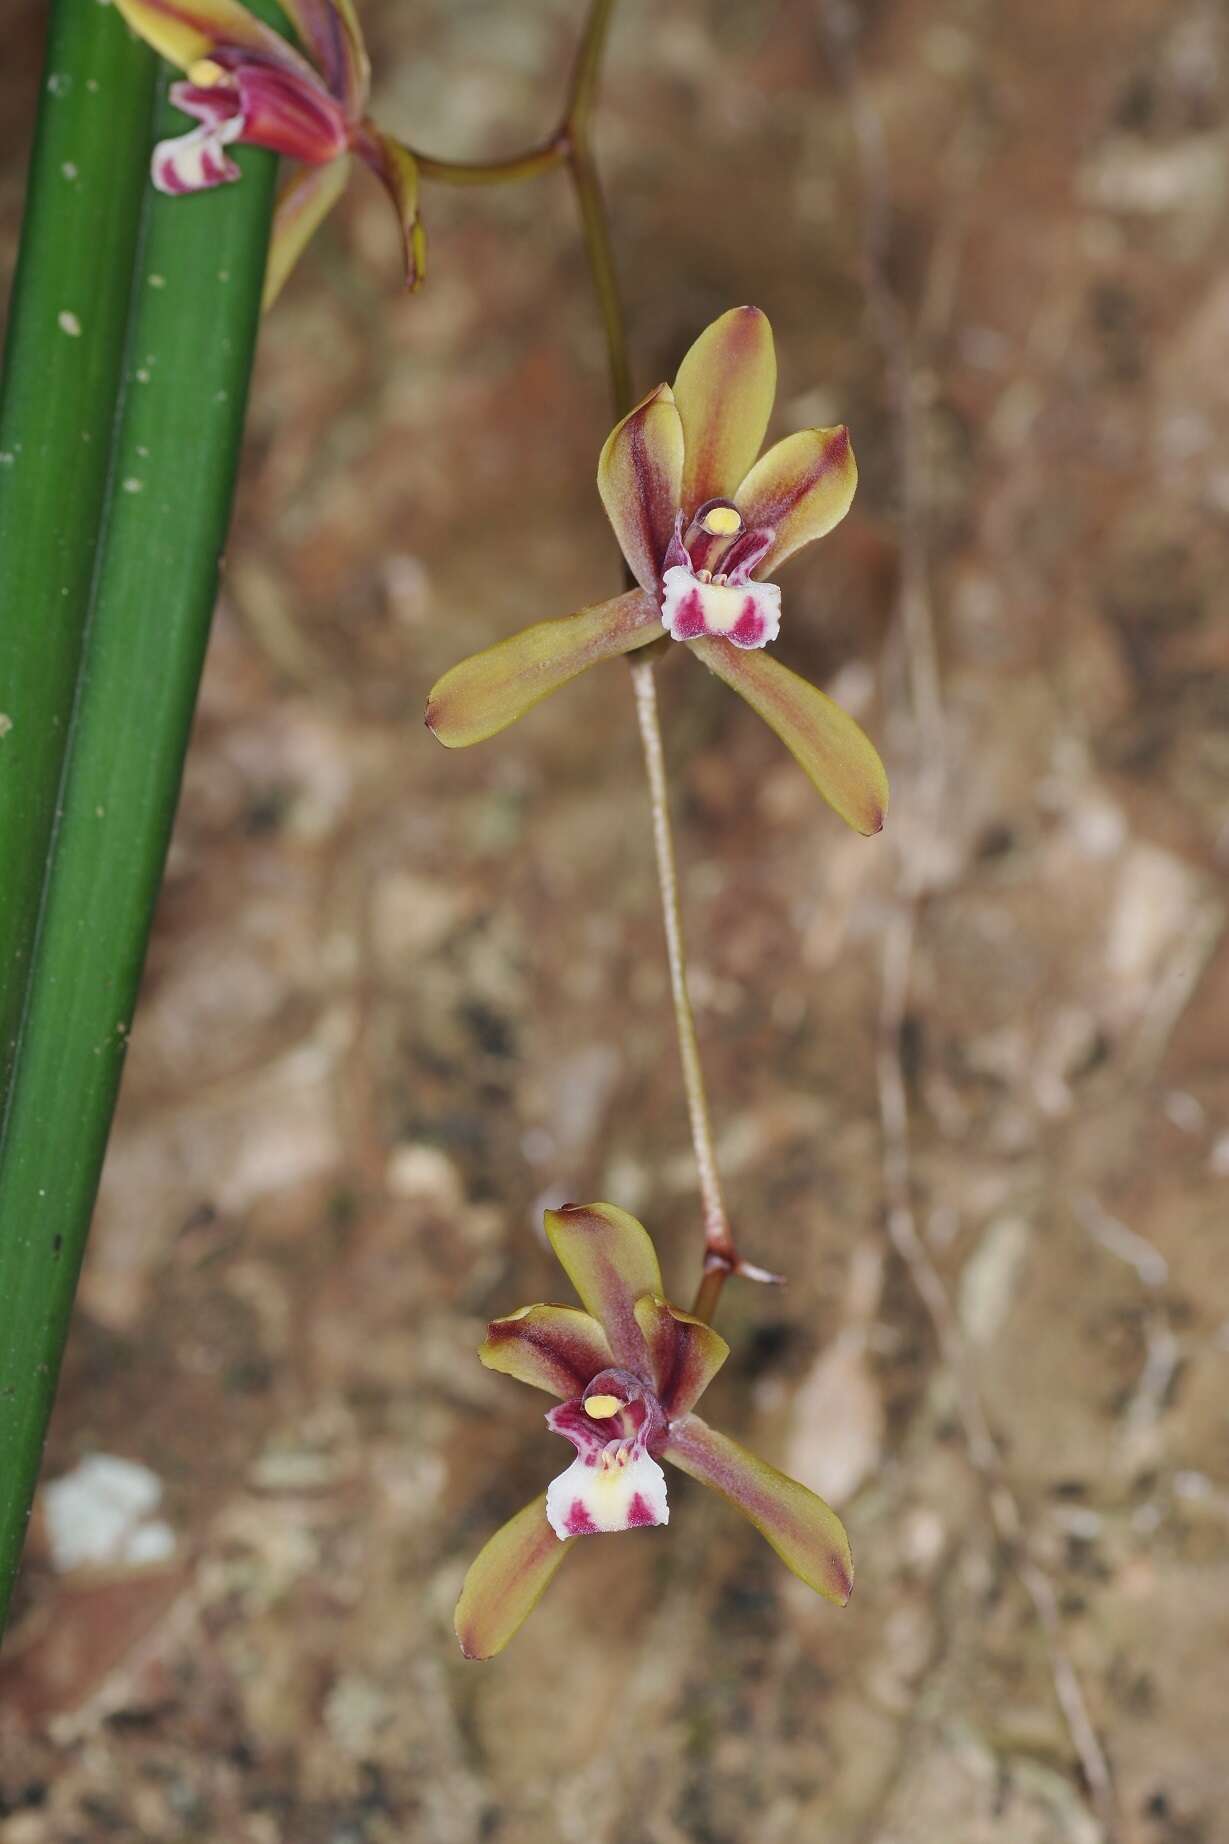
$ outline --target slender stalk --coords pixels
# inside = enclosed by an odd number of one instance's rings
[[[668,805],[667,781],[653,663],[634,661],[630,665],[638,722],[648,779],[655,851],[678,1042],[704,1215],[707,1283],[709,1257],[716,1257],[724,1272],[735,1262],[720,1184],[699,1050],[686,981],[686,966],[676,867]]]
[[[596,102],[601,67],[614,11],[614,0],[593,0],[573,67],[568,102],[560,135],[580,214],[585,246],[606,338],[612,407],[617,421],[632,408],[632,379],[623,312],[605,204],[590,141],[590,126]]]
[[[455,187],[480,187],[506,184],[537,176],[560,165],[565,157],[565,146],[557,136],[537,146],[505,159],[480,162],[461,162],[439,159],[412,148],[410,150],[416,163],[420,177]]]
[[[592,278],[602,317],[606,340],[612,405],[616,421],[624,417],[632,406],[632,382],[623,316],[603,197],[595,164],[584,136],[574,129],[566,157],[579,209]]]
[[[685,950],[668,797],[667,776],[654,677],[656,645],[629,662],[649,790],[657,874],[664,926],[677,1037],[704,1219],[704,1266],[694,1308],[697,1317],[712,1318],[726,1277],[735,1272],[764,1282],[779,1278],[742,1260],[733,1242],[721,1188],[698,1041],[687,987]],[[568,105],[560,135],[578,206],[589,264],[605,332],[612,405],[617,420],[632,408],[631,366],[607,213],[589,137],[604,52],[614,10],[614,0],[593,0],[573,69]]]
[[[602,64],[616,0],[592,0],[573,67],[566,118],[574,132],[579,130],[582,137],[586,134],[590,117],[595,105]]]

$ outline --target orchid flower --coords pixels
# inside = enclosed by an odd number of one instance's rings
[[[781,590],[767,576],[803,546],[827,533],[846,515],[858,476],[846,427],[803,429],[759,455],[773,405],[777,367],[770,323],[759,309],[748,306],[730,310],[703,331],[684,358],[672,387],[661,383],[616,425],[600,453],[597,488],[637,588],[562,619],[543,621],[463,661],[445,674],[430,694],[426,723],[450,748],[479,742],[501,730],[588,667],[670,635],[746,699],[779,735],[835,811],[862,834],[880,830],[889,792],[879,755],[854,721],[814,686],[764,652],[781,627]]]
[[[669,1510],[662,1458],[714,1490],[746,1515],[791,1570],[822,1596],[843,1606],[852,1590],[853,1572],[848,1539],[838,1516],[814,1494],[711,1427],[692,1411],[697,1401],[728,1355],[729,1347],[712,1327],[666,1301],[656,1251],[644,1226],[621,1209],[601,1203],[546,1212],[546,1235],[585,1307],[539,1303],[492,1322],[478,1355],[484,1364],[563,1399],[546,1416],[547,1425],[576,1449],[571,1465],[490,1539],[467,1572],[454,1618],[461,1649],[469,1658],[491,1658],[512,1639],[579,1537],[668,1524]]]
[[[171,102],[198,123],[190,131],[157,144],[152,155],[152,183],[165,194],[191,193],[240,179],[240,171],[226,150],[235,142],[259,146],[305,163],[282,188],[276,209],[265,284],[265,307],[271,304],[306,245],[346,187],[354,153],[378,176],[390,195],[401,228],[407,285],[415,288],[423,271],[425,244],[417,207],[417,170],[410,152],[365,115],[370,90],[370,64],[352,0],[283,0],[283,7],[303,46],[302,53],[236,0],[115,0],[130,28],[187,76],[170,89]]]

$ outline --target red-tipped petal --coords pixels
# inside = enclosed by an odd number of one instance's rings
[[[282,37],[258,19],[236,0],[116,0],[117,8],[132,30],[168,61],[186,70],[199,60],[208,58],[219,48],[253,53],[273,66],[316,82],[311,65]]]
[[[754,568],[762,580],[799,548],[827,534],[845,516],[855,494],[858,472],[847,427],[841,426],[804,430],[777,443],[752,467],[733,494],[748,528],[771,527],[775,533],[770,547]]]
[[[466,747],[496,734],[592,665],[643,646],[663,633],[657,604],[638,589],[564,618],[539,623],[461,662],[442,677],[430,693],[425,721],[439,740],[449,747]]]
[[[571,1206],[545,1213],[546,1232],[551,1245],[588,1312],[602,1325],[616,1364],[632,1371],[649,1383],[654,1380],[649,1351],[635,1312],[635,1302],[645,1295],[662,1295],[663,1287],[656,1252],[647,1231],[634,1217],[612,1205],[600,1203],[587,1206]]]
[[[545,1492],[515,1515],[489,1540],[468,1570],[454,1616],[454,1627],[464,1655],[472,1659],[488,1659],[502,1650],[532,1611],[576,1539],[559,1540],[547,1521]]]
[[[635,578],[648,593],[657,594],[662,563],[680,504],[683,457],[683,429],[668,385],[659,385],[612,430],[601,451],[597,477],[599,492],[619,544]]]
[[[418,169],[413,156],[400,142],[366,123],[354,142],[354,149],[384,185],[397,214],[402,238],[406,287],[412,290],[418,287],[425,273],[426,241],[418,210]]]
[[[881,830],[886,815],[889,791],[886,774],[876,750],[854,719],[809,682],[763,651],[742,651],[721,639],[703,638],[689,643],[699,658],[755,709],[787,746],[824,799],[847,824],[866,836]]]
[[[610,1366],[613,1357],[603,1329],[589,1313],[565,1305],[537,1304],[491,1322],[478,1356],[485,1366],[566,1399],[577,1398],[600,1371]]]
[[[689,1475],[721,1494],[753,1523],[792,1572],[826,1598],[844,1606],[853,1587],[853,1564],[847,1535],[839,1518],[818,1496],[706,1424],[698,1416],[688,1415],[673,1423],[663,1456]]]
[[[776,358],[770,322],[758,307],[745,306],[729,310],[703,331],[685,355],[674,383],[674,395],[684,434],[683,507],[690,514],[710,498],[729,498],[758,455],[772,410],[776,384]]]
[[[686,1414],[694,1405],[729,1355],[729,1345],[710,1325],[678,1309],[660,1296],[645,1296],[635,1302],[635,1317],[649,1349],[659,1399],[668,1419]]]
[[[271,307],[306,247],[345,189],[350,176],[350,157],[345,156],[321,166],[299,168],[280,190],[275,210],[264,285],[263,306],[266,311]]]
[[[343,105],[350,119],[356,120],[364,111],[370,85],[370,68],[362,33],[351,0],[281,0],[282,7],[332,93]]]

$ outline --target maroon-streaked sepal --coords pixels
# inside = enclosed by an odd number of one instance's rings
[[[429,695],[426,717],[428,728],[448,747],[466,747],[496,734],[597,662],[630,652],[662,636],[660,616],[656,602],[638,589],[560,619],[538,623],[460,662],[439,680]]]
[[[385,134],[368,121],[361,125],[353,141],[354,150],[375,174],[384,186],[396,212],[401,233],[406,287],[412,292],[419,286],[425,274],[426,258],[426,236],[419,216],[418,203],[419,186],[417,165],[409,150],[393,137]]]
[[[728,310],[701,333],[682,360],[673,388],[685,444],[681,506],[689,516],[711,498],[729,498],[754,461],[764,438],[775,396],[777,369],[772,331],[767,317],[757,307],[745,306]]]
[[[535,1607],[572,1545],[572,1539],[559,1540],[546,1518],[546,1494],[542,1493],[498,1530],[483,1548],[466,1574],[454,1616],[454,1626],[463,1654],[470,1659],[486,1659],[500,1653]]]
[[[685,1472],[722,1495],[754,1524],[790,1570],[822,1596],[843,1606],[848,1601],[853,1585],[853,1564],[847,1535],[839,1517],[816,1495],[691,1414],[672,1423],[663,1456]]]
[[[847,427],[841,426],[803,430],[780,441],[758,460],[739,485],[733,497],[749,529],[772,528],[773,541],[756,565],[757,576],[766,577],[799,548],[827,534],[845,517],[856,491],[858,471]]]
[[[686,1414],[692,1408],[729,1355],[729,1345],[709,1324],[675,1307],[659,1295],[645,1295],[635,1302],[634,1313],[649,1350],[658,1398],[668,1419]]]
[[[868,836],[883,827],[889,796],[887,777],[878,753],[855,720],[812,684],[763,651],[742,651],[723,639],[701,638],[690,643],[694,652],[718,676],[749,703],[787,746],[825,801],[853,829]]]
[[[616,425],[601,450],[597,475],[599,493],[618,542],[632,574],[647,593],[657,595],[662,561],[671,537],[680,503],[684,451],[682,426],[669,386],[661,384]]]
[[[360,26],[351,0],[281,0],[282,7],[331,92],[343,105],[350,120],[358,119],[365,108],[370,85],[370,67]]]
[[[659,1296],[664,1292],[656,1252],[646,1229],[634,1217],[610,1204],[600,1203],[584,1206],[572,1205],[545,1213],[545,1229],[552,1248],[589,1313],[602,1325],[615,1362],[650,1383],[654,1378],[648,1348],[635,1312],[635,1302],[644,1295]]]
[[[490,1322],[485,1340],[477,1354],[487,1368],[511,1376],[564,1399],[579,1397],[593,1378],[612,1363],[611,1349],[600,1324],[587,1312],[564,1305],[543,1302]]]
[[[352,163],[347,155],[321,166],[305,166],[296,171],[280,190],[274,214],[264,285],[263,307],[266,312],[276,299],[307,245],[348,185]]]

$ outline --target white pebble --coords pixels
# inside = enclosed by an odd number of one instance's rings
[[[61,1573],[89,1564],[102,1566],[164,1559],[174,1549],[174,1536],[167,1525],[149,1519],[162,1500],[162,1483],[152,1471],[136,1462],[105,1454],[88,1455],[71,1472],[46,1484],[42,1496],[53,1565]]]

